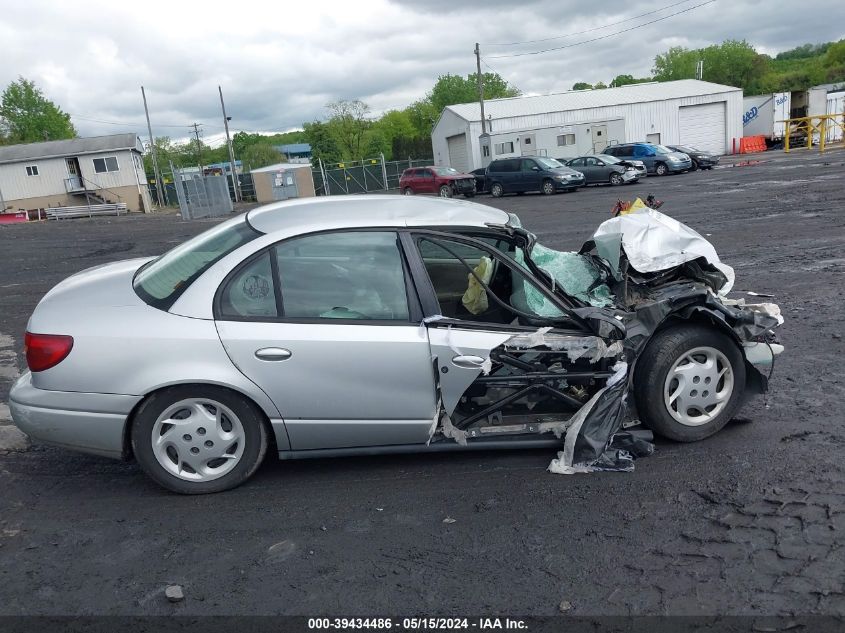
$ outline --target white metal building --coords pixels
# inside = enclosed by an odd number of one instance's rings
[[[534,154],[562,159],[602,151],[606,146],[618,143],[644,141],[666,144],[685,144],[719,154],[731,152],[733,140],[743,137],[743,94],[742,89],[698,80],[680,80],[630,85],[618,88],[577,91],[546,95],[517,97],[485,101],[488,134],[481,138],[480,106],[477,102],[446,106],[432,132],[432,141],[435,165],[448,165],[465,172],[485,166],[494,158]]]
[[[113,135],[4,146],[0,146],[0,205],[6,210],[17,211],[62,206],[125,202],[129,211],[150,211],[152,206],[142,161],[143,148],[140,139],[133,132]]]

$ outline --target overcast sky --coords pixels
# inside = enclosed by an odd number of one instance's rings
[[[566,91],[577,81],[608,81],[621,72],[641,76],[649,74],[655,56],[672,46],[701,47],[730,38],[749,40],[761,52],[772,54],[805,43],[845,38],[845,3],[841,0],[805,0],[799,3],[773,0],[719,0],[694,8],[707,0],[628,0],[624,3],[565,0],[335,0],[268,2],[239,1],[101,2],[90,0],[45,2],[0,0],[0,86],[21,75],[33,80],[72,117],[78,132],[84,136],[133,131],[147,138],[139,86],[145,85],[155,134],[184,139],[190,123],[202,122],[205,138],[217,145],[223,129],[216,86],[221,84],[234,131],[284,131],[325,116],[325,103],[339,98],[364,100],[375,113],[405,106],[424,95],[441,73],[467,74],[475,71],[474,42],[480,42],[486,70],[494,69],[526,94]],[[544,54],[509,57],[498,56],[562,46],[570,47]],[[619,32],[661,18],[667,18],[627,32]],[[532,40],[536,42],[512,47],[501,45]]]

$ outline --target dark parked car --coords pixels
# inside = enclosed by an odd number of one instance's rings
[[[673,151],[662,145],[638,142],[613,145],[606,148],[602,153],[626,160],[632,159],[642,161],[645,165],[648,172],[661,176],[671,172],[677,173],[690,170],[692,166],[692,161],[686,154]]]
[[[684,153],[688,155],[692,161],[692,165],[691,170],[694,171],[698,169],[711,169],[719,162],[720,157],[711,153],[700,150],[689,146],[675,145],[668,146],[668,148],[674,151]]]
[[[583,174],[564,165],[555,159],[535,156],[518,158],[506,158],[493,160],[487,168],[487,181],[490,192],[494,197],[499,197],[506,193],[522,193],[530,191],[539,191],[546,195],[550,195],[558,191],[572,191],[586,184]]]
[[[597,156],[593,155],[579,157],[568,161],[565,165],[583,173],[587,184],[604,184],[619,185],[638,182],[639,174],[636,168],[627,164],[623,161],[612,156],[606,155]]]
[[[487,192],[487,181],[486,174],[487,168],[483,167],[471,171],[470,173],[475,177],[476,185],[476,193],[482,193]]]
[[[405,169],[399,180],[399,187],[403,194],[410,195],[429,193],[438,195],[442,197],[452,197],[461,193],[469,198],[475,196],[475,179],[473,175],[460,172],[450,167],[428,166]]]

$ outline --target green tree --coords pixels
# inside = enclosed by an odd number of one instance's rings
[[[10,83],[3,92],[0,98],[0,141],[13,144],[72,138],[76,136],[76,131],[70,120],[70,115],[64,112],[54,103],[45,97],[40,89],[32,82],[20,76],[17,81]]]
[[[477,74],[469,74],[465,77],[457,75],[446,74],[439,77],[436,83],[426,97],[436,111],[438,116],[446,106],[462,103],[474,102],[478,100]],[[482,73],[482,86],[485,100],[518,96],[520,92],[515,88],[511,86],[498,73]]]
[[[371,124],[367,117],[370,111],[369,105],[359,100],[339,100],[326,105],[330,115],[327,125],[341,153],[341,158],[347,160],[354,160],[362,158],[363,141],[365,134]]]
[[[328,124],[320,121],[307,122],[303,125],[306,142],[310,144],[312,151],[312,163],[316,165],[319,158],[325,163],[335,163],[340,161],[342,157],[340,150]]]
[[[726,40],[721,44],[692,50],[681,47],[672,47],[665,53],[656,56],[653,71],[657,81],[666,81],[694,78],[698,60],[704,61],[703,79],[711,82],[740,87],[752,95],[759,88],[762,78],[768,70],[769,58],[756,52],[752,45],[744,40]]]
[[[592,89],[594,85],[584,82],[577,82],[572,86],[572,90],[585,90]]]
[[[263,167],[284,161],[283,156],[270,143],[264,142],[249,145],[240,156],[244,170]]]

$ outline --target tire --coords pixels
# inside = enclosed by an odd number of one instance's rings
[[[551,180],[547,179],[543,181],[541,190],[544,195],[552,195],[555,193],[556,189],[554,182]]]
[[[492,197],[497,198],[501,198],[504,192],[501,183],[492,183],[490,190]]]
[[[718,432],[732,417],[742,402],[746,376],[743,354],[737,344],[725,334],[710,326],[695,324],[684,324],[668,328],[655,335],[637,361],[634,378],[634,393],[641,420],[655,433],[674,441],[689,442],[701,440]],[[713,361],[711,369],[708,361]]]
[[[666,175],[668,170],[667,166],[663,163],[658,163],[655,167],[655,174],[658,176],[662,176]]]
[[[699,167],[698,163],[694,160],[692,160],[691,163],[691,167],[689,171],[696,171],[700,168]]]
[[[415,195],[415,193],[410,187],[406,187],[403,191],[403,194],[407,196],[411,196]]]
[[[453,188],[447,185],[442,185],[439,189],[439,196],[445,198],[449,198],[453,197],[454,193]]]
[[[259,467],[267,451],[268,437],[263,415],[255,405],[236,393],[224,388],[210,385],[183,385],[165,389],[154,394],[142,403],[133,418],[130,433],[132,448],[136,459],[146,474],[164,488],[182,494],[206,494],[231,489],[245,482]],[[205,472],[194,468],[191,464],[204,466]]]
[[[609,181],[611,185],[616,186],[623,184],[623,180],[622,176],[618,173],[615,172],[611,174]]]

